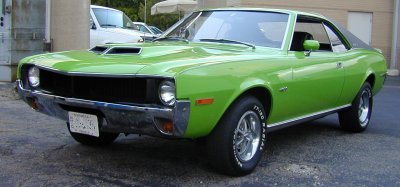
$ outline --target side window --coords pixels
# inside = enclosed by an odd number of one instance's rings
[[[324,24],[324,26],[328,34],[330,41],[330,42],[332,46],[333,52],[343,52],[347,51],[346,47],[345,46],[340,39],[336,34],[336,33],[332,31],[332,29]]]
[[[327,51],[332,52],[332,49],[329,38],[322,22],[317,21],[313,20],[308,20],[305,18],[301,18],[297,20],[297,21],[293,35],[292,44],[290,50],[293,51],[305,51],[303,45],[304,41],[307,40],[317,40],[320,44],[320,49],[317,51]]]

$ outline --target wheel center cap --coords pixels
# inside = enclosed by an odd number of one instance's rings
[[[247,133],[243,136],[249,141],[252,141],[253,139],[253,137],[251,133]]]

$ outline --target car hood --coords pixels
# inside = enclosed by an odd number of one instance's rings
[[[129,29],[117,28],[103,28],[104,31],[109,33],[124,34],[122,35],[133,36],[142,36],[143,34],[142,32],[134,30]]]
[[[266,57],[266,55],[271,56],[281,53],[280,50],[274,49],[258,48],[254,50],[248,47],[240,45],[233,45],[213,43],[195,43],[173,42],[153,42],[155,43],[133,44],[125,44],[105,45],[109,48],[122,48],[126,47],[137,48],[141,50],[139,54],[100,54],[89,51],[71,51],[45,54],[29,57],[22,60],[20,64],[31,63],[46,68],[65,72],[103,74],[127,74],[131,75],[136,74],[173,77],[177,74],[189,69],[219,63],[227,63],[235,61],[262,59]]]

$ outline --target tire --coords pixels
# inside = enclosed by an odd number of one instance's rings
[[[68,129],[68,130],[73,138],[75,140],[80,143],[84,145],[91,146],[101,146],[108,145],[114,142],[115,140],[119,135],[119,133],[113,133],[103,132],[99,132],[99,137],[92,136],[78,133],[71,132],[69,123],[67,123]]]
[[[207,150],[210,162],[219,172],[233,176],[242,176],[248,174],[253,171],[262,157],[262,153],[265,148],[266,138],[266,132],[267,128],[266,123],[266,115],[262,105],[259,100],[251,96],[245,96],[237,100],[226,112],[218,124],[207,138]],[[251,125],[247,122],[252,122],[252,125]]]
[[[349,109],[339,112],[339,120],[341,128],[347,131],[354,132],[361,132],[365,130],[368,126],[370,119],[372,111],[373,101],[372,90],[371,85],[367,82],[365,82],[361,88],[359,92],[356,97],[352,103],[352,105]]]

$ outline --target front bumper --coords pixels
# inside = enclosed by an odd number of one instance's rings
[[[17,81],[17,86],[18,92],[22,99],[33,108],[38,111],[45,114],[56,117],[63,120],[68,121],[68,111],[95,113],[99,118],[99,122],[102,122],[101,118],[105,120],[100,125],[100,131],[119,133],[146,134],[146,135],[166,137],[183,137],[187,128],[190,111],[190,101],[177,101],[174,108],[165,108],[154,106],[136,106],[126,105],[73,98],[69,98],[52,95],[37,91],[24,89],[20,81]],[[172,122],[173,126],[172,132],[166,132],[162,127],[164,121]]]

